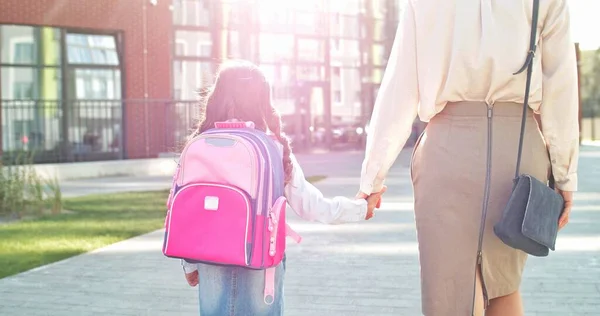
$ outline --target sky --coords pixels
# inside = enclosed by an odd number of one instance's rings
[[[571,16],[571,24],[573,40],[580,43],[580,48],[583,50],[594,50],[600,48],[600,21],[600,0],[569,0],[569,4]]]

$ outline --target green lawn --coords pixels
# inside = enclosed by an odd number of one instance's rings
[[[159,192],[125,193],[101,195],[95,195],[65,200],[65,208],[76,213],[42,217],[37,219],[0,226],[0,278],[1,278],[89,251],[129,238],[161,228],[164,222],[165,210],[165,202],[168,195],[167,191]]]
[[[113,243],[162,228],[166,209],[165,203],[169,191],[126,193],[95,195],[65,200],[65,209],[73,211],[73,214],[54,215],[0,226],[0,278],[8,276],[99,248]],[[326,177],[316,176],[307,179],[313,183],[322,180]]]

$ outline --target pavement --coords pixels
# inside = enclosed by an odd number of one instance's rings
[[[286,275],[286,316],[420,315],[420,300],[418,255],[412,207],[412,191],[408,171],[409,151],[404,151],[390,172],[388,187],[383,206],[374,219],[366,223],[330,226],[303,221],[293,215],[289,217],[290,224],[305,238],[300,246],[290,243],[288,249],[288,269]],[[160,230],[88,253],[0,280],[0,316],[71,315],[198,315],[197,291],[186,284],[178,261],[164,257],[161,252],[163,234]],[[532,258],[528,261],[522,288],[527,316],[600,315],[600,148],[587,147],[582,149],[580,162],[581,186],[577,195],[571,222],[560,234],[556,251],[547,258]],[[317,184],[326,196],[340,195],[353,196],[357,191],[362,152],[298,156],[307,175],[329,175],[327,179]],[[168,188],[170,179],[160,178],[116,178],[85,180],[63,183],[65,197],[93,193]]]

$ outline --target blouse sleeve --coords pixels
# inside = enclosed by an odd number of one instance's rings
[[[577,173],[579,149],[579,111],[577,67],[574,44],[571,37],[569,9],[566,0],[556,0],[554,6],[549,8],[541,36],[541,50],[543,81],[543,96],[540,111],[542,131],[549,150],[554,178],[556,187],[565,191],[577,191]]]
[[[412,130],[412,126],[417,114],[419,100],[417,70],[416,40],[415,36],[416,30],[414,9],[412,4],[409,0],[398,27],[388,63],[374,107],[369,129],[364,162],[363,160],[360,191],[366,194],[381,191],[386,175],[402,149]]]

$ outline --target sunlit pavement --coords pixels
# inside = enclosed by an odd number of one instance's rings
[[[359,224],[331,226],[305,222],[290,215],[291,225],[305,237],[301,245],[289,244],[286,280],[286,316],[313,315],[420,315],[419,271],[412,208],[411,188],[407,167],[410,153],[405,151],[391,172],[383,207],[372,221]],[[197,315],[197,293],[186,285],[178,262],[161,255],[162,230],[80,256],[18,275],[0,280],[0,315]],[[600,310],[600,148],[585,148],[580,161],[581,185],[571,223],[560,235],[556,252],[548,258],[532,258],[528,263],[522,290],[526,307],[526,315],[598,315]],[[327,195],[354,195],[357,189],[362,153],[333,153],[324,155],[300,157],[308,175],[326,174],[330,177],[317,185]],[[134,183],[150,183],[139,179],[120,179]],[[112,179],[101,183],[109,187]],[[157,184],[166,179],[156,179]]]

